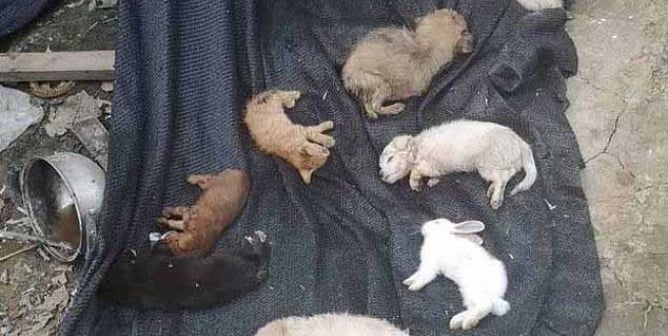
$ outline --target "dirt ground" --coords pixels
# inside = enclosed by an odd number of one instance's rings
[[[580,141],[581,150],[588,163],[581,177],[589,200],[601,263],[607,309],[597,335],[606,336],[668,335],[668,225],[663,216],[668,213],[668,21],[668,0],[580,0],[573,9],[574,19],[568,23],[568,29],[578,48],[580,59],[580,73],[569,81],[569,98],[572,105],[567,115]],[[76,270],[52,260],[46,260],[33,250],[0,263],[0,335],[41,335],[54,331],[68,298],[63,289],[70,293],[76,288]],[[89,8],[90,0],[66,1],[22,33],[0,40],[0,51],[42,51],[79,50],[112,49],[116,15],[113,9]],[[88,154],[71,134],[51,139],[44,131],[43,123],[27,130],[16,143],[0,154],[0,187],[8,185],[0,203],[0,223],[11,217],[17,218],[23,216],[15,209],[18,172],[29,157],[67,150]],[[79,84],[72,93],[85,89],[91,96],[109,99],[109,94],[100,91],[99,83]],[[26,246],[4,241],[0,246],[0,257]],[[0,228],[27,232],[28,228],[15,225]],[[46,116],[55,102],[44,102]]]
[[[41,336],[54,334],[70,296],[75,292],[78,275],[77,266],[63,264],[34,249],[0,262],[0,335],[30,335]],[[91,50],[106,50],[113,49],[116,15],[115,8],[89,7],[91,0],[66,1],[34,22],[31,26],[17,34],[0,38],[0,52],[27,52]],[[87,151],[69,131],[61,136],[49,137],[44,128],[49,114],[57,111],[64,99],[58,99],[38,101],[44,110],[44,117],[42,122],[29,128],[21,137],[8,148],[0,153],[0,190],[4,190],[0,195],[0,229],[32,234],[29,224],[3,224],[7,219],[25,217],[16,207],[21,206],[18,184],[19,172],[29,159],[36,156],[47,156],[58,151],[71,151],[89,156]],[[84,90],[93,97],[107,100],[111,99],[111,94],[100,90],[100,83],[79,83],[68,95]],[[0,258],[30,245],[6,241],[0,243]],[[13,88],[29,92],[28,84],[21,84]]]
[[[585,192],[588,198],[602,267],[602,275],[607,304],[606,313],[598,332],[600,336],[668,335],[668,224],[666,217],[668,210],[668,0],[590,0],[577,2],[574,11],[575,18],[567,27],[577,46],[580,59],[580,70],[578,75],[569,80],[569,97],[572,105],[568,113],[569,119],[578,137],[582,152],[588,163],[582,175]]]

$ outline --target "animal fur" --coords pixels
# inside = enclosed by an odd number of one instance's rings
[[[269,323],[257,332],[255,336],[408,336],[408,333],[402,331],[385,320],[365,316],[342,314],[324,314],[308,317],[290,317],[279,319]]]
[[[537,11],[542,9],[555,8],[563,8],[563,0],[517,0],[522,6],[528,10],[533,11]]]
[[[408,135],[396,136],[384,149],[379,160],[381,179],[388,183],[393,183],[410,174],[410,187],[417,191],[421,190],[423,177],[429,177],[428,186],[432,187],[440,182],[440,177],[449,173],[478,171],[482,178],[491,183],[487,192],[492,208],[497,209],[502,205],[506,186],[509,180],[523,168],[526,174],[524,179],[510,192],[511,196],[530,188],[536,180],[537,173],[532,151],[529,145],[509,128],[490,122],[460,120],[443,124],[425,130],[415,137]]]
[[[269,90],[255,96],[247,103],[245,122],[253,139],[259,148],[266,153],[280,157],[295,167],[306,184],[310,183],[313,172],[325,164],[330,154],[328,149],[335,145],[335,138],[322,133],[332,129],[334,125],[332,121],[327,121],[315,126],[305,126],[293,123],[285,113],[284,108],[293,108],[300,97],[300,92],[294,91]]]
[[[228,250],[220,250],[207,257],[173,256],[166,241],[162,240],[156,244],[150,252],[144,255],[137,254],[134,250],[127,249],[118,255],[108,270],[97,291],[99,297],[115,303],[140,309],[168,311],[186,309],[201,309],[226,303],[258,287],[268,276],[268,261],[270,249],[269,244],[264,233],[257,231],[253,235],[246,237],[239,248]]]
[[[414,96],[422,95],[427,89],[434,75],[458,53],[468,53],[472,51],[472,36],[468,30],[465,18],[453,10],[442,8],[416,20],[416,29],[386,27],[373,30],[356,45],[342,69],[342,77],[346,89],[361,100],[368,117],[376,118],[380,115],[399,114],[405,107],[404,103],[397,102],[388,106],[383,106],[384,102],[390,100],[400,100]]]
[[[417,271],[403,282],[412,291],[419,291],[441,274],[458,284],[466,310],[455,315],[450,321],[450,328],[468,330],[477,325],[479,321],[490,313],[499,316],[505,315],[510,309],[509,303],[503,299],[508,282],[505,267],[502,262],[495,258],[479,245],[482,240],[477,243],[470,239],[466,239],[459,235],[474,235],[484,229],[484,223],[477,221],[468,221],[455,224],[444,218],[426,222],[422,227],[422,232],[424,239],[420,253],[420,263]]]
[[[203,191],[196,203],[192,206],[167,207],[163,209],[163,216],[157,221],[161,225],[176,230],[165,237],[166,241],[174,255],[190,255],[201,256],[208,252],[223,232],[234,220],[244,207],[249,191],[250,185],[249,178],[245,172],[235,169],[227,169],[216,175],[192,175],[187,179],[188,183],[198,185]]]

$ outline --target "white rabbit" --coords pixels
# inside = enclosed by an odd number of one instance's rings
[[[479,321],[490,313],[500,317],[505,314],[511,309],[509,303],[503,299],[507,286],[507,276],[504,264],[489,253],[481,246],[483,240],[474,233],[484,230],[484,223],[477,221],[467,221],[455,224],[446,219],[442,218],[424,223],[421,230],[424,238],[420,253],[420,262],[418,270],[403,282],[412,291],[418,291],[441,274],[455,282],[458,286],[463,298],[463,302],[466,310],[455,315],[450,321],[450,329],[470,329],[477,325]]]
[[[457,120],[426,129],[416,136],[402,135],[395,137],[384,149],[379,160],[381,180],[391,184],[410,174],[410,188],[417,191],[422,188],[422,177],[429,177],[428,186],[432,187],[440,181],[439,177],[450,173],[478,171],[482,178],[490,183],[487,193],[492,208],[497,209],[502,205],[506,186],[509,180],[523,168],[526,174],[524,179],[515,186],[510,195],[529,189],[536,180],[537,172],[531,148],[525,141],[509,128],[495,123],[469,120]]]

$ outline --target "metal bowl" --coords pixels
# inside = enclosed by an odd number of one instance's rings
[[[67,242],[72,246],[71,250],[55,248],[45,245],[44,247],[49,254],[62,261],[71,262],[77,258],[90,242],[90,233],[95,231],[95,224],[87,214],[98,213],[102,204],[105,184],[105,175],[102,169],[95,163],[84,156],[74,153],[64,152],[41,158],[32,158],[21,172],[20,183],[24,204],[33,220],[33,227],[40,236],[53,241]]]

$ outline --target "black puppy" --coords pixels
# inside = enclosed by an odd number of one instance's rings
[[[268,272],[269,244],[264,233],[257,231],[251,236],[245,237],[241,247],[235,250],[216,251],[212,255],[203,257],[183,256],[173,256],[165,241],[161,240],[154,246],[149,255],[140,256],[133,250],[127,249],[120,253],[110,267],[98,289],[98,296],[109,301],[141,309],[158,310],[200,309],[226,303],[256,288],[267,278]]]

